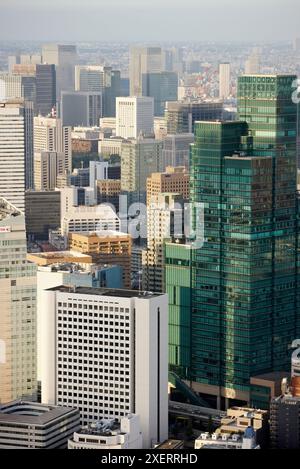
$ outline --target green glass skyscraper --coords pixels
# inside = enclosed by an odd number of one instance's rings
[[[218,398],[218,405],[222,398],[243,401],[249,401],[250,377],[268,372],[289,369],[289,344],[296,338],[297,316],[297,235],[296,158],[297,107],[292,101],[292,83],[296,76],[244,76],[239,79],[238,94],[239,122],[198,122],[195,126],[195,142],[191,151],[191,200],[205,204],[205,242],[202,248],[193,252],[192,275],[191,356],[190,379],[195,390]]]

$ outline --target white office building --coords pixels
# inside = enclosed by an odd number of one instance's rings
[[[116,101],[116,136],[128,139],[133,138],[137,139],[141,135],[151,136],[154,132],[154,99],[151,97],[118,97]]]
[[[221,63],[219,66],[219,97],[222,99],[226,99],[230,96],[231,90],[231,67],[230,63]]]
[[[71,173],[72,169],[72,154],[71,131],[71,127],[65,126],[62,125],[62,120],[54,117],[45,117],[39,116],[34,118],[34,152],[48,151],[53,152],[64,153],[65,157],[65,171]]]
[[[71,207],[69,211],[66,212],[62,219],[61,228],[63,236],[67,236],[69,233],[94,232],[105,230],[113,230],[120,231],[120,220],[116,213],[110,206],[103,204],[104,205],[88,206],[83,206]]]
[[[25,189],[33,189],[33,108],[31,103],[25,103],[20,99],[0,102],[0,196],[5,198],[11,203],[24,212],[25,202]]]
[[[68,440],[68,449],[99,449],[106,450],[111,449],[115,450],[122,449],[142,449],[142,435],[140,427],[139,416],[134,414],[129,414],[125,417],[121,417],[120,421],[115,419],[104,419],[81,429],[81,432],[75,432],[72,438]]]
[[[44,314],[42,328],[42,401],[48,404],[70,406],[79,408],[83,426],[103,419],[119,419],[132,413],[139,415],[144,448],[151,448],[155,443],[164,441],[168,436],[168,304],[167,295],[156,294],[127,290],[103,289],[63,286],[43,291]]]
[[[17,98],[22,98],[23,95],[22,90],[22,76],[5,73],[0,73],[0,100],[10,99]]]

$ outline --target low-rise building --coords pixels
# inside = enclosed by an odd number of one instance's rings
[[[24,401],[13,401],[0,406],[0,449],[43,449],[66,448],[68,440],[80,427],[80,415],[79,410],[63,406],[45,405],[37,403]]]
[[[103,419],[95,423],[81,429],[81,431],[74,433],[73,438],[69,439],[68,444],[68,449],[142,449],[142,436],[139,419],[138,415],[132,414],[128,414],[127,416],[120,419]]]

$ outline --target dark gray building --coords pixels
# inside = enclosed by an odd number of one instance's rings
[[[56,105],[56,76],[55,65],[50,64],[45,64],[39,65],[39,63],[36,67],[36,104],[35,106],[37,114],[41,114],[42,116],[46,116],[51,113],[52,108]]]
[[[102,117],[102,94],[99,92],[87,92],[75,91],[77,92],[62,91],[61,98],[61,117],[64,126],[98,126],[100,117]]]
[[[154,97],[154,116],[164,116],[165,106],[167,101],[177,101],[178,97],[178,77],[177,73],[173,72],[160,72],[156,73],[147,73],[142,75],[142,92],[143,96]]]
[[[282,395],[282,396],[275,398],[271,401],[270,414],[270,427],[271,447],[278,449],[300,449],[300,397],[294,397],[290,395]]]
[[[165,115],[167,123],[167,134],[194,133],[194,123],[197,121],[208,121],[223,120],[223,101],[191,102],[178,102],[167,102],[166,105]]]

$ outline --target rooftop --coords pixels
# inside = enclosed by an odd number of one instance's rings
[[[10,423],[32,425],[45,425],[58,418],[74,411],[75,409],[67,407],[46,405],[37,403],[17,400],[0,406],[0,423]]]
[[[113,297],[128,298],[143,298],[148,299],[161,296],[164,294],[144,291],[133,290],[125,289],[114,289],[104,288],[82,287],[66,286],[62,285],[57,287],[49,288],[48,291],[58,291],[62,293],[74,293],[84,295],[92,295]]]

